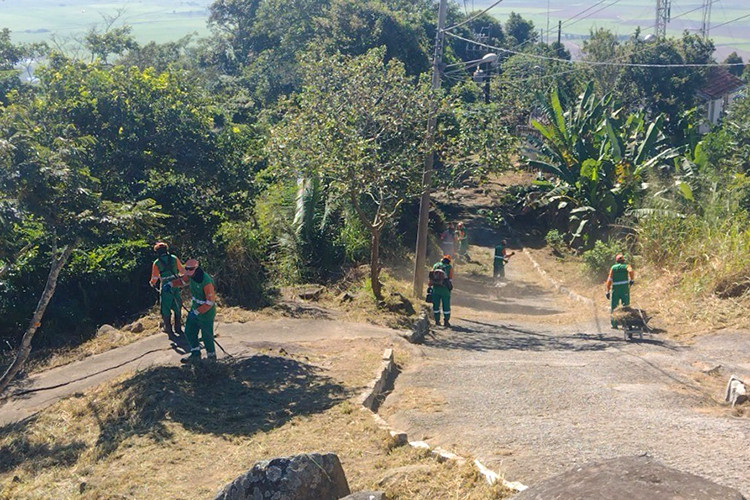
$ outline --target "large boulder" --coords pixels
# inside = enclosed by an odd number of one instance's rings
[[[602,462],[585,465],[545,480],[514,496],[512,500],[565,500],[588,499],[626,500],[642,499],[663,500],[745,500],[744,496],[736,490],[718,485],[704,478],[665,466],[647,456],[617,458]]]
[[[250,470],[227,485],[223,489],[214,499],[218,500],[337,500],[350,494],[350,490],[341,464],[336,454],[332,453],[321,454],[316,453],[298,455],[257,462]]]
[[[340,500],[387,500],[387,497],[385,493],[381,491],[363,491],[354,493],[343,498]]]

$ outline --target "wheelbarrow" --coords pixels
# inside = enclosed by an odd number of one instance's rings
[[[624,341],[630,341],[636,336],[642,341],[644,332],[651,333],[651,330],[648,326],[648,321],[651,319],[644,310],[637,308],[633,308],[629,306],[622,306],[615,309],[612,313],[612,319],[618,327],[622,328]]]

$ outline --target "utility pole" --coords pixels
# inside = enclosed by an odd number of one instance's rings
[[[711,15],[712,5],[715,0],[704,0],[701,33],[704,40],[708,39],[709,35],[711,19]]]
[[[655,34],[658,38],[662,38],[666,37],[666,28],[671,16],[671,0],[657,0],[656,9],[656,15]]]
[[[437,118],[436,110],[431,110],[428,118],[427,131],[427,145],[424,163],[422,185],[417,234],[415,264],[413,282],[413,292],[416,297],[422,297],[424,285],[424,270],[426,259],[427,240],[430,208],[430,197],[435,154],[434,147]],[[447,0],[440,0],[438,12],[438,20],[432,69],[432,90],[439,90],[441,86],[441,71],[443,55],[444,31],[447,14]]]

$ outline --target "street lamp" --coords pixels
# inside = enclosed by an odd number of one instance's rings
[[[494,53],[487,53],[477,63],[477,68],[473,74],[473,80],[479,84],[484,83],[484,87],[485,103],[490,104],[490,75],[491,65],[497,61],[498,55]],[[484,63],[486,70],[481,69]],[[472,61],[469,63],[473,63],[477,61]]]

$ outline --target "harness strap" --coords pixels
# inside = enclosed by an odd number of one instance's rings
[[[195,303],[203,305],[205,304],[212,305],[212,306],[216,303],[212,301],[208,301],[200,300],[194,297],[192,297],[192,299]]]

